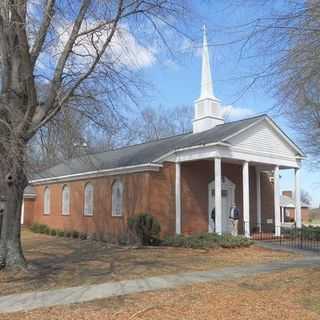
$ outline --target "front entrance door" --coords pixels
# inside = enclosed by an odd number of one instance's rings
[[[235,204],[235,184],[226,177],[222,177],[222,217],[221,221],[222,225],[222,233],[226,234],[230,234],[232,231],[232,224],[229,218],[232,205]],[[208,222],[208,232],[215,232],[215,224],[212,218],[212,212],[215,207],[215,190],[214,188],[215,184],[213,180],[209,184],[209,197],[208,213],[209,217]]]

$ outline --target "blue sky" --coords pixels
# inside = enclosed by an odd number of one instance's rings
[[[198,7],[200,17],[194,24],[190,36],[194,41],[185,40],[173,47],[174,58],[162,57],[144,70],[145,79],[153,84],[153,89],[146,102],[155,105],[162,105],[168,107],[173,107],[178,105],[191,104],[200,96],[200,79],[201,61],[199,51],[202,39],[202,23],[207,25],[214,85],[214,92],[224,105],[231,105],[235,112],[236,118],[245,117],[261,113],[268,113],[294,141],[298,142],[297,134],[289,127],[287,119],[274,110],[276,101],[263,83],[259,83],[249,89],[246,87],[251,83],[253,73],[259,69],[260,57],[249,59],[239,57],[242,43],[227,44],[233,40],[239,38],[244,35],[238,33],[231,27],[249,22],[257,13],[256,8],[229,7],[224,1],[203,1]],[[320,206],[320,172],[311,168],[310,159],[303,162],[302,177],[302,188],[311,194],[314,206]],[[294,185],[293,171],[284,169],[281,173],[281,190],[291,190]]]

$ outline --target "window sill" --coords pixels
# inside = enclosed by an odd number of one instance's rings
[[[113,215],[110,217],[115,218],[122,218],[125,216],[121,215]]]

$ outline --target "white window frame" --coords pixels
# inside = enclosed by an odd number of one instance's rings
[[[84,210],[83,212],[84,216],[93,216],[94,196],[94,189],[92,183],[90,183],[90,182],[86,184],[84,190]],[[90,191],[89,188],[91,188],[91,198],[89,200],[88,197],[87,192],[89,192]]]
[[[68,185],[63,185],[62,190],[62,209],[61,211],[62,215],[66,216],[70,215],[70,189]],[[68,197],[66,197],[66,193],[68,193]]]
[[[50,215],[51,198],[51,194],[49,186],[45,187],[43,195],[43,199],[44,203],[43,208],[43,214],[46,215]]]
[[[119,179],[117,179],[113,182],[112,187],[112,216],[115,217],[122,217],[123,215],[123,193],[124,189],[123,182]],[[117,195],[116,192],[120,191],[120,196]]]

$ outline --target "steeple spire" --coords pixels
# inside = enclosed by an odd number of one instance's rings
[[[224,123],[223,114],[222,116],[220,101],[214,96],[213,91],[213,87],[211,73],[208,44],[207,39],[207,35],[206,26],[203,26],[203,41],[202,62],[201,85],[201,92],[200,97],[195,103],[195,114],[193,122],[193,132],[196,133],[211,129],[216,126]]]
[[[212,81],[210,64],[209,51],[207,39],[207,34],[206,25],[204,25],[203,28],[203,40],[202,61],[202,66],[201,87],[201,92],[200,99],[209,98],[210,98],[214,97],[213,92],[213,88]]]

